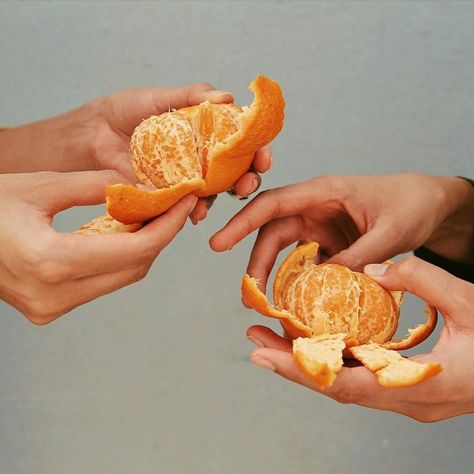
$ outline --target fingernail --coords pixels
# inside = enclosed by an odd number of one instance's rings
[[[251,363],[266,369],[274,372],[276,371],[276,367],[268,360],[261,357],[255,357],[251,359],[250,358]]]
[[[252,178],[252,187],[250,192],[248,193],[250,194],[254,192],[258,189],[260,183],[258,178]]]
[[[193,210],[197,203],[198,199],[196,196],[190,196],[192,197],[188,198],[189,202],[189,212],[191,212]]]
[[[207,93],[208,99],[212,102],[223,102],[227,103],[229,102],[233,102],[233,96],[230,92],[219,90],[213,90],[215,91],[210,91]]]
[[[206,207],[204,210],[203,214],[201,218],[198,220],[200,221],[204,220],[207,216],[208,212],[208,208]]]
[[[262,348],[265,347],[263,343],[258,339],[252,335],[247,335],[248,338],[250,342],[251,342],[257,346]]]
[[[389,267],[389,265],[385,264],[369,264],[364,267],[364,271],[368,276],[379,277],[384,276],[387,271]]]

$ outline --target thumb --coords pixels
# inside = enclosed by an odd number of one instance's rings
[[[389,290],[401,290],[410,292],[440,310],[445,315],[452,316],[457,315],[466,319],[471,310],[467,308],[468,301],[474,297],[474,285],[457,278],[445,271],[416,257],[410,256],[394,264],[373,264],[365,266],[364,271],[367,275]]]
[[[30,195],[34,201],[35,206],[39,204],[47,214],[51,216],[63,210],[76,206],[93,205],[105,202],[105,185],[122,183],[127,184],[129,180],[117,172],[112,170],[103,170],[101,171],[90,171],[63,173],[45,173],[42,178],[36,181]]]

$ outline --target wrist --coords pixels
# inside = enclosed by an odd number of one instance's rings
[[[441,256],[454,261],[463,262],[469,264],[474,261],[473,241],[474,237],[474,188],[467,180],[457,177],[436,177],[440,186],[442,199],[440,208],[442,209],[443,218],[441,223],[424,245],[425,247]]]
[[[91,141],[88,136],[93,128],[90,124],[89,116],[94,116],[86,105],[77,109],[61,115],[20,126],[6,129],[0,131],[0,173],[34,172],[41,171],[77,171],[95,168],[89,149]]]

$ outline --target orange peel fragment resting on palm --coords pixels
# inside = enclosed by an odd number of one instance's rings
[[[257,280],[245,274],[242,281],[242,296],[247,303],[263,315],[279,319],[283,327],[294,340],[293,351],[295,362],[301,370],[323,389],[332,384],[342,366],[343,358],[356,358],[370,347],[378,348],[373,354],[388,363],[377,369],[377,379],[382,385],[396,387],[418,383],[438,373],[442,369],[439,364],[421,364],[401,356],[392,350],[406,349],[418,344],[431,334],[436,325],[437,313],[435,308],[426,305],[427,322],[409,330],[409,336],[401,341],[391,341],[398,325],[399,309],[404,294],[399,291],[387,291],[366,275],[337,264],[317,264],[319,246],[315,241],[298,247],[290,253],[280,266],[273,284],[273,294],[274,304],[269,303],[265,294],[260,291]]]
[[[438,374],[443,369],[440,363],[423,363],[410,359],[402,357],[399,353],[392,350],[388,350],[378,344],[372,344],[350,347],[350,351],[356,359],[363,363],[365,367],[374,372],[380,384],[387,387],[405,387],[415,385],[424,381]]]
[[[346,346],[345,342],[346,334],[336,334],[334,335],[317,336],[310,338],[305,338],[299,337],[293,341],[293,354],[295,363],[304,373],[308,375],[311,379],[321,390],[330,387],[336,378],[336,374],[342,369],[343,363],[343,352]]]
[[[256,151],[273,140],[282,129],[284,117],[284,100],[280,86],[264,76],[259,76],[249,85],[255,96],[251,106],[242,108],[233,104],[212,104],[208,102],[147,118],[135,129],[130,145],[132,168],[142,184],[155,187],[153,191],[138,189],[130,185],[111,185],[106,187],[107,208],[110,215],[121,222],[129,224],[148,220],[164,212],[186,195],[192,193],[199,197],[209,196],[228,190],[250,167]]]

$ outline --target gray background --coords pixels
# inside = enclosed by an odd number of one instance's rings
[[[263,320],[240,306],[239,284],[254,237],[250,237],[232,252],[214,255],[207,246],[208,237],[243,204],[223,195],[206,223],[187,227],[157,261],[146,280],[80,308],[47,327],[32,327],[12,308],[0,303],[0,473],[195,473],[263,473],[472,472],[473,422],[471,416],[425,426],[398,415],[338,404],[250,365],[246,360],[251,347],[245,337],[246,326]],[[245,105],[252,99],[245,87],[256,74],[264,73],[282,83],[288,104],[285,129],[274,144],[274,168],[263,181],[266,188],[326,173],[385,173],[411,170],[430,173],[473,175],[474,86],[474,4],[453,2],[269,3],[264,2],[86,3],[1,2],[0,7],[0,122],[19,124],[62,112],[97,96],[131,86],[174,85],[205,80],[235,92],[237,100]],[[75,210],[57,218],[60,229],[73,229],[100,211],[95,208]],[[406,322],[419,318],[420,304],[410,299],[405,308]]]

